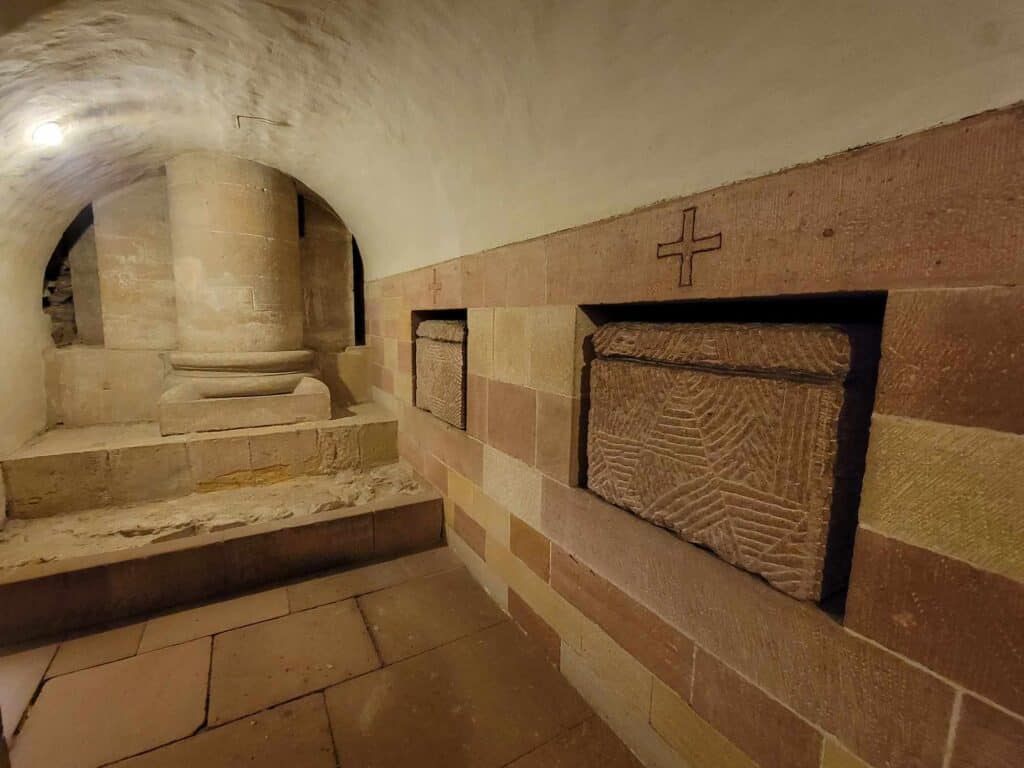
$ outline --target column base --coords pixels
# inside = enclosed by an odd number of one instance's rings
[[[323,382],[310,377],[302,377],[290,392],[264,395],[223,396],[209,397],[192,380],[179,384],[164,392],[159,404],[159,421],[161,433],[167,435],[289,424],[331,419],[331,399],[329,390]]]

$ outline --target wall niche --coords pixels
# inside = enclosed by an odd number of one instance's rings
[[[413,381],[415,406],[462,430],[466,429],[467,333],[467,314],[465,309],[453,310],[421,311],[413,313],[414,357],[414,374]]]
[[[584,378],[585,486],[599,497],[712,552],[733,565],[760,576],[783,593],[840,610],[850,570],[879,357],[884,294],[850,296],[591,307],[585,309],[598,328],[586,341],[587,374]]]

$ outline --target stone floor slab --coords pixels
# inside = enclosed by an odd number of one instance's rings
[[[498,768],[531,751],[592,715],[582,699],[548,662],[539,647],[526,641],[511,622],[503,623],[330,689],[325,695],[338,754],[343,764],[379,768],[448,768],[455,766]]]
[[[15,743],[11,761],[19,768],[93,768],[156,748],[193,734],[204,723],[211,641],[206,638],[50,679],[45,685]]]
[[[446,546],[421,553],[373,565],[308,580],[288,587],[289,600],[292,611],[299,611],[373,592],[400,584],[414,578],[459,568],[461,563]]]
[[[363,596],[358,599],[382,658],[387,665],[454,640],[503,621],[506,617],[463,567],[457,570],[407,582],[390,589]]]
[[[0,710],[3,720],[3,735],[10,744],[13,735],[33,696],[43,678],[56,650],[57,645],[48,645],[35,648],[16,651],[0,651]]]
[[[116,764],[113,768],[220,768],[239,766],[250,768],[280,768],[285,765],[300,768],[335,768],[336,760],[323,695],[318,693],[233,723],[201,733],[193,737]]]
[[[71,638],[61,643],[46,675],[49,678],[116,661],[134,656],[138,652],[145,622],[116,627]]]
[[[288,598],[285,588],[279,588],[201,606],[153,618],[146,625],[141,641],[140,652],[144,652],[283,616],[288,613]]]
[[[643,768],[643,764],[639,761],[600,718],[595,716],[510,764],[507,768],[592,768],[597,765],[603,768]]]
[[[224,633],[215,637],[211,678],[209,724],[216,725],[366,673],[381,665],[355,600],[347,600]]]

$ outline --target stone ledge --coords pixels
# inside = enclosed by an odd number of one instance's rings
[[[73,431],[47,434],[0,462],[6,484],[8,513],[11,518],[43,517],[101,507],[183,496],[193,492],[278,482],[298,475],[327,473],[348,468],[366,468],[397,460],[397,417],[377,406],[356,406],[353,417],[300,424],[164,437],[146,430],[132,430],[130,439],[74,440]],[[105,431],[98,433],[109,438],[116,433]]]
[[[414,495],[384,499],[366,505],[325,512],[317,516],[256,525],[157,544],[19,569],[16,574],[0,578],[0,646],[123,619],[326,569],[434,548],[442,545],[442,501],[436,493],[429,491]]]

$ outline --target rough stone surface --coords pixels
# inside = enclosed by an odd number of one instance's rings
[[[846,467],[837,456],[845,378],[850,364],[850,344],[844,331],[826,326],[619,324],[604,325],[593,337],[599,359],[592,362],[591,405],[588,437],[589,487],[604,498],[713,551],[731,563],[761,575],[780,590],[802,599],[817,599],[843,585],[826,581],[825,565],[834,513],[837,526],[849,526],[853,511],[842,487],[857,478],[856,467]]]
[[[104,345],[104,339],[100,287],[95,226],[86,230],[71,249],[69,255],[69,263],[71,270],[75,323],[78,343],[89,345]]]
[[[165,176],[161,174],[125,187],[94,202],[95,232],[102,309],[103,341],[107,347],[114,349],[168,350],[177,347],[177,329],[174,270],[172,265],[170,233],[168,227],[168,196]]]
[[[417,329],[415,364],[416,368],[415,396],[417,407],[427,410],[453,426],[462,429],[466,426],[465,382],[466,370],[465,324],[447,321],[424,321]]]
[[[391,495],[411,495],[423,490],[416,478],[398,464],[390,464],[364,472],[356,469],[342,470],[333,475],[301,477],[267,486],[235,488],[191,495],[163,501],[136,504],[127,508],[102,508],[85,512],[34,519],[9,520],[0,534],[0,572],[80,556],[110,552],[261,523],[278,521],[361,505]]]
[[[304,315],[304,342],[306,346],[324,352],[341,352],[354,343],[354,305],[352,259],[352,235],[334,214],[310,197],[304,196],[304,231],[299,243]]]

